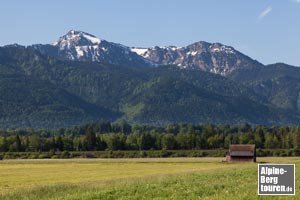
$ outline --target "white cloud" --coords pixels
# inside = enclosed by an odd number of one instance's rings
[[[265,17],[272,11],[272,7],[269,6],[261,12],[258,17],[259,20],[263,19]],[[299,0],[295,0],[297,1]]]

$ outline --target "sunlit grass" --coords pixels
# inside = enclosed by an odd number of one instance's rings
[[[161,158],[149,159],[85,159],[63,160],[11,160],[1,161],[0,166],[0,191],[2,195],[0,199],[254,199],[258,198],[257,193],[257,164],[253,163],[223,163],[221,158]],[[259,158],[258,162],[296,163],[300,163],[300,158]],[[280,196],[275,198],[292,199],[294,197],[284,197]],[[269,198],[267,197],[261,197],[259,199]]]

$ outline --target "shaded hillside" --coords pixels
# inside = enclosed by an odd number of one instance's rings
[[[264,80],[253,74],[253,81],[243,80],[242,75],[243,71],[234,74],[229,78],[214,74],[197,70],[181,69],[175,66],[162,66],[154,68],[144,68],[112,65],[94,62],[59,61],[51,57],[45,56],[32,49],[19,46],[7,46],[0,49],[1,95],[0,100],[3,112],[0,118],[0,122],[7,127],[43,127],[52,128],[60,126],[66,127],[97,120],[125,120],[135,123],[163,124],[176,122],[213,123],[241,123],[245,122],[270,125],[277,124],[298,124],[298,111],[291,112],[290,107],[281,106],[282,98],[275,103],[268,98],[269,94],[256,88],[254,83]],[[277,89],[273,96],[275,101],[279,94],[282,90]],[[289,94],[293,94],[295,86],[291,91],[283,90]],[[289,78],[292,83],[285,81],[289,84],[297,84],[297,80],[293,81]],[[25,116],[29,116],[29,122],[24,122]],[[288,88],[283,84],[279,83],[278,87]],[[15,98],[13,94],[17,94]]]
[[[240,82],[251,88],[263,98],[267,102],[277,107],[285,109],[292,113],[299,113],[300,109],[300,99],[299,95],[300,89],[300,69],[296,67],[280,63],[275,64],[250,70],[245,69],[237,71],[229,76],[234,80]]]

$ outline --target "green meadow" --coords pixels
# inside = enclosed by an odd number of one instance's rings
[[[235,200],[246,199],[300,199],[298,166],[296,165],[296,196],[257,196],[257,163],[226,163],[222,162],[223,158],[142,158],[140,159],[66,159],[22,160],[6,160],[0,161],[0,199],[6,200],[11,199],[26,199],[30,200],[55,199],[86,199],[90,200],[99,199],[164,199],[231,199]],[[269,158],[258,158],[258,162],[287,163],[300,163],[300,158],[287,158],[271,157]]]

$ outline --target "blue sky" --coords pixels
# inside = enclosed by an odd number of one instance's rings
[[[280,62],[300,66],[300,0],[169,0],[87,0],[83,1],[77,0],[53,0],[49,1],[33,0],[22,1],[18,0],[2,0],[0,4],[0,46],[15,43],[26,45],[38,43],[51,43],[71,29],[84,31],[106,40],[123,44],[129,46],[145,47],[173,45],[178,46],[185,46],[197,41],[219,42],[232,46],[253,58],[265,64]]]

